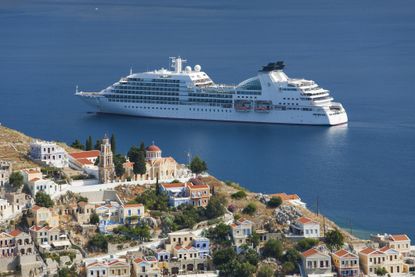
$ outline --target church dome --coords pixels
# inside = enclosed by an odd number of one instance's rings
[[[146,151],[153,152],[157,152],[162,150],[157,146],[153,144],[154,145],[151,145],[146,148]]]

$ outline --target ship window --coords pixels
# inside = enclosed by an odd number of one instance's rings
[[[248,81],[239,86],[239,88],[247,90],[262,90],[260,82],[258,78],[257,78],[250,81]]]

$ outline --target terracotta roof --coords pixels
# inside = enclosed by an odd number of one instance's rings
[[[196,185],[192,183],[189,183],[188,185],[190,189],[209,189],[210,187],[206,184],[198,184]]]
[[[272,194],[271,197],[280,197],[282,201],[294,200],[298,200],[301,198],[296,194],[290,194],[282,193],[278,193],[276,194]]]
[[[376,251],[376,250],[370,247],[368,247],[364,249],[359,252],[365,254],[367,255],[372,253]]]
[[[335,255],[339,257],[351,257],[356,258],[356,255],[344,249],[342,249],[336,252],[332,254]]]
[[[87,205],[88,203],[84,201],[81,201],[77,203],[79,206],[83,207]]]
[[[296,221],[301,223],[303,224],[316,223],[318,223],[306,217],[301,217],[296,220]]]
[[[157,146],[153,144],[153,145],[148,146],[146,149],[146,151],[154,152],[161,151],[161,149]]]
[[[126,204],[125,203],[124,208],[135,207],[140,207],[144,205],[140,203],[136,203],[138,204]]]
[[[138,258],[134,259],[135,264],[136,263],[140,263],[144,261],[145,260],[141,258]]]
[[[381,248],[380,247],[379,251],[384,252],[389,251],[387,250],[392,249],[390,247],[386,246],[385,246]]]
[[[85,151],[73,153],[70,154],[73,158],[78,159],[95,158],[99,156],[100,155],[100,151],[98,150],[91,150],[89,151]]]
[[[20,230],[16,229],[11,231],[10,230],[9,235],[10,235],[14,237],[15,237],[22,233]]]
[[[33,205],[31,209],[34,211],[36,211],[40,209],[41,208],[43,208],[37,205],[34,205],[34,207]]]
[[[30,174],[33,173],[41,173],[41,171],[37,168],[32,168],[28,169],[24,169],[23,171]]]
[[[176,188],[185,187],[185,184],[183,183],[164,183],[166,184],[161,184],[162,187],[167,188]]]
[[[37,178],[30,179],[31,182],[35,182],[39,180],[40,180],[42,179],[35,177]]]
[[[30,230],[36,231],[36,232],[44,229],[49,230],[53,228],[46,226],[42,226],[32,225],[34,226],[30,227]]]
[[[403,241],[410,240],[408,236],[405,234],[398,234],[396,235],[392,235],[390,236],[391,240],[396,241]]]
[[[77,161],[83,165],[93,165],[93,163],[89,160],[86,158],[80,158],[75,160],[77,160]]]
[[[308,250],[302,253],[302,254],[304,257],[308,257],[319,253],[316,249],[312,248]]]

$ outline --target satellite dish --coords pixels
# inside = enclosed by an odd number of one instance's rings
[[[191,67],[190,66],[187,66],[186,65],[185,70],[187,73],[191,72]]]
[[[200,72],[201,70],[201,66],[200,65],[196,65],[195,64],[194,69],[196,72]]]

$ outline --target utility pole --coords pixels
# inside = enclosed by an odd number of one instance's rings
[[[349,222],[350,234],[353,235],[352,222],[351,218],[350,217]]]
[[[323,215],[323,237],[325,237],[326,231],[325,217]]]
[[[316,204],[316,208],[317,216],[319,216],[319,196],[317,196]]]

